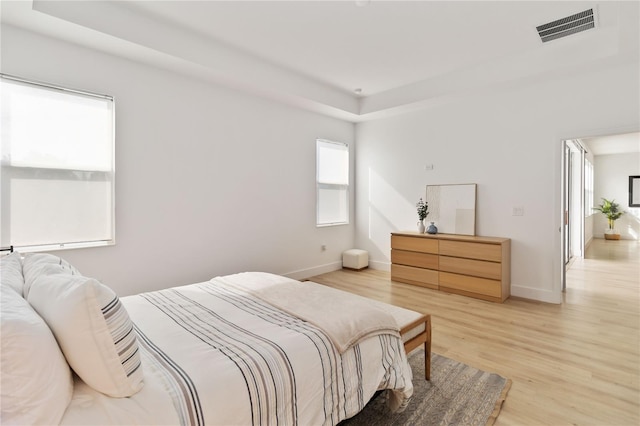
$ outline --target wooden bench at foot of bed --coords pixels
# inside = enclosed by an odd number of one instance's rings
[[[431,353],[431,316],[428,314],[424,314],[414,311],[375,300],[370,300],[375,304],[388,313],[393,316],[400,329],[401,336],[407,355],[424,343],[425,361],[425,379],[430,381]]]
[[[429,314],[424,314],[376,300],[365,298],[374,304],[391,315],[397,322],[407,355],[413,350],[424,344],[425,360],[425,379],[430,381],[431,351],[431,318]],[[358,297],[366,298],[365,297],[355,295]],[[320,285],[322,284],[314,283]]]

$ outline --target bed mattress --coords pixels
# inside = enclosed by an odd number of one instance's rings
[[[145,380],[143,389],[129,398],[111,398],[93,390],[76,377],[72,400],[62,420],[62,424],[143,424],[296,425],[333,425],[358,413],[378,389],[387,389],[391,410],[404,409],[413,391],[412,378],[402,340],[398,332],[376,333],[361,338],[343,351],[339,350],[328,333],[311,322],[286,312],[227,280],[215,280],[121,298],[136,328]],[[269,274],[247,273],[240,280],[266,280],[271,285],[282,281],[290,285],[293,280]],[[389,313],[404,321],[413,317],[416,313],[391,307]]]

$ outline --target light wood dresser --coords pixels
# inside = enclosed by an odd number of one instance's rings
[[[420,234],[416,232],[399,232],[391,234],[391,281],[397,281],[496,302],[502,302],[510,296],[510,239],[505,238],[472,236],[445,234]]]

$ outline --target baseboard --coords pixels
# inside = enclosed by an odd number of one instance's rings
[[[612,242],[623,240],[638,241],[638,239],[628,235],[621,235],[619,239],[617,240],[606,240],[609,241],[614,241]],[[600,234],[598,235],[593,237],[594,239],[596,238],[602,240],[604,240],[605,239],[604,234]]]
[[[298,280],[307,279],[314,276],[338,270],[342,269],[342,261],[338,261],[327,264],[305,269],[293,271],[281,274],[281,275]],[[390,262],[373,261],[369,260],[368,268],[377,270],[390,271]]]
[[[544,290],[527,287],[518,286],[511,284],[511,296],[543,302],[547,303],[558,304],[562,304],[562,295],[549,290]]]
[[[585,245],[584,249],[586,253],[586,251],[589,247],[593,241],[595,237],[593,236],[590,238],[589,238],[585,244]],[[583,252],[583,256],[584,258],[584,254]]]
[[[294,279],[298,280],[307,279],[314,276],[338,270],[342,268],[342,261],[338,261],[327,264],[305,269],[290,272],[281,274],[282,275]]]
[[[369,268],[377,270],[380,270],[390,272],[390,262],[374,261],[369,260]]]

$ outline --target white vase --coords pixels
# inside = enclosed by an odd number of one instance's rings
[[[425,233],[425,228],[426,230],[423,220],[419,220],[417,223],[418,228],[418,232],[422,234]]]

